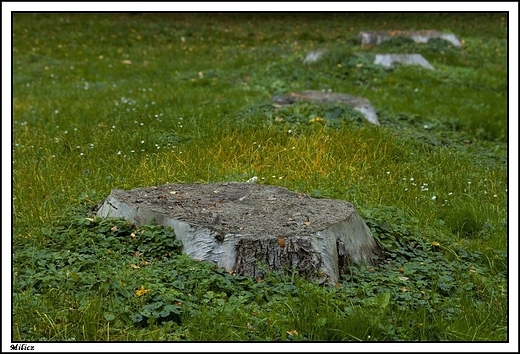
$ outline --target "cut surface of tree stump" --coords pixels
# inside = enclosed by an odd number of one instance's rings
[[[292,192],[282,187],[249,183],[230,182],[205,184],[168,184],[163,186],[139,188],[127,191],[114,189],[98,210],[99,217],[122,217],[138,225],[153,223],[173,228],[177,239],[183,241],[183,252],[198,260],[215,262],[219,266],[237,274],[263,277],[266,270],[283,270],[295,268],[300,274],[329,283],[338,283],[343,267],[353,264],[364,264],[373,265],[375,256],[379,253],[379,249],[369,229],[357,212],[352,204],[342,200],[314,198],[304,194]]]

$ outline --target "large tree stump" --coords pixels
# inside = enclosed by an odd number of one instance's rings
[[[198,260],[211,261],[230,272],[257,277],[264,277],[264,269],[277,270],[296,268],[300,274],[331,283],[338,282],[344,267],[353,264],[374,264],[374,256],[379,253],[379,249],[369,229],[351,203],[339,200],[313,198],[307,195],[292,192],[282,187],[233,182],[229,183],[197,184],[171,184],[155,187],[140,188],[129,191],[114,189],[97,212],[99,217],[122,217],[138,225],[154,223],[174,228],[176,238],[183,242],[183,252]]]

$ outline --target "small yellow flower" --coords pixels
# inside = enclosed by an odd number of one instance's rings
[[[138,297],[140,297],[144,295],[148,292],[149,292],[149,290],[144,288],[144,286],[141,286],[141,288],[137,290],[135,290],[135,295]]]
[[[324,119],[320,117],[316,117],[314,118],[309,121],[310,123],[321,122],[325,122],[325,119]]]

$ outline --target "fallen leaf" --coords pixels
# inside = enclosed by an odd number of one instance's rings
[[[137,269],[140,268],[140,267],[134,264],[131,264],[131,266],[133,269]]]
[[[117,232],[118,230],[119,229],[115,226],[111,228],[112,233],[113,232]]]
[[[130,65],[133,63],[129,60],[124,60],[123,59],[122,64],[128,65]]]

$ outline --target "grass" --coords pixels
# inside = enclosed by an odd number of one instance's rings
[[[21,341],[508,341],[508,277],[507,50],[506,14],[228,14],[161,14],[14,14],[13,27],[13,339]],[[158,184],[246,180],[257,175],[261,183],[279,185],[316,196],[352,201],[385,251],[385,261],[378,268],[354,267],[336,287],[319,287],[294,274],[271,274],[262,282],[229,274],[179,254],[171,232],[151,226],[139,229],[120,220],[97,220],[89,210],[116,188],[128,189]],[[309,89],[329,90],[367,97],[377,109],[381,128],[366,123],[355,111],[335,105],[319,106],[303,103],[276,111],[270,100],[273,94]],[[419,45],[399,38],[376,48],[360,48],[356,34],[363,30],[432,28],[456,34],[465,44],[459,49],[441,40]],[[420,52],[437,70],[401,66],[387,69],[372,64],[375,52]],[[330,51],[322,61],[308,66],[302,63],[308,50],[326,48]],[[153,247],[154,257],[138,255],[144,246]]]

